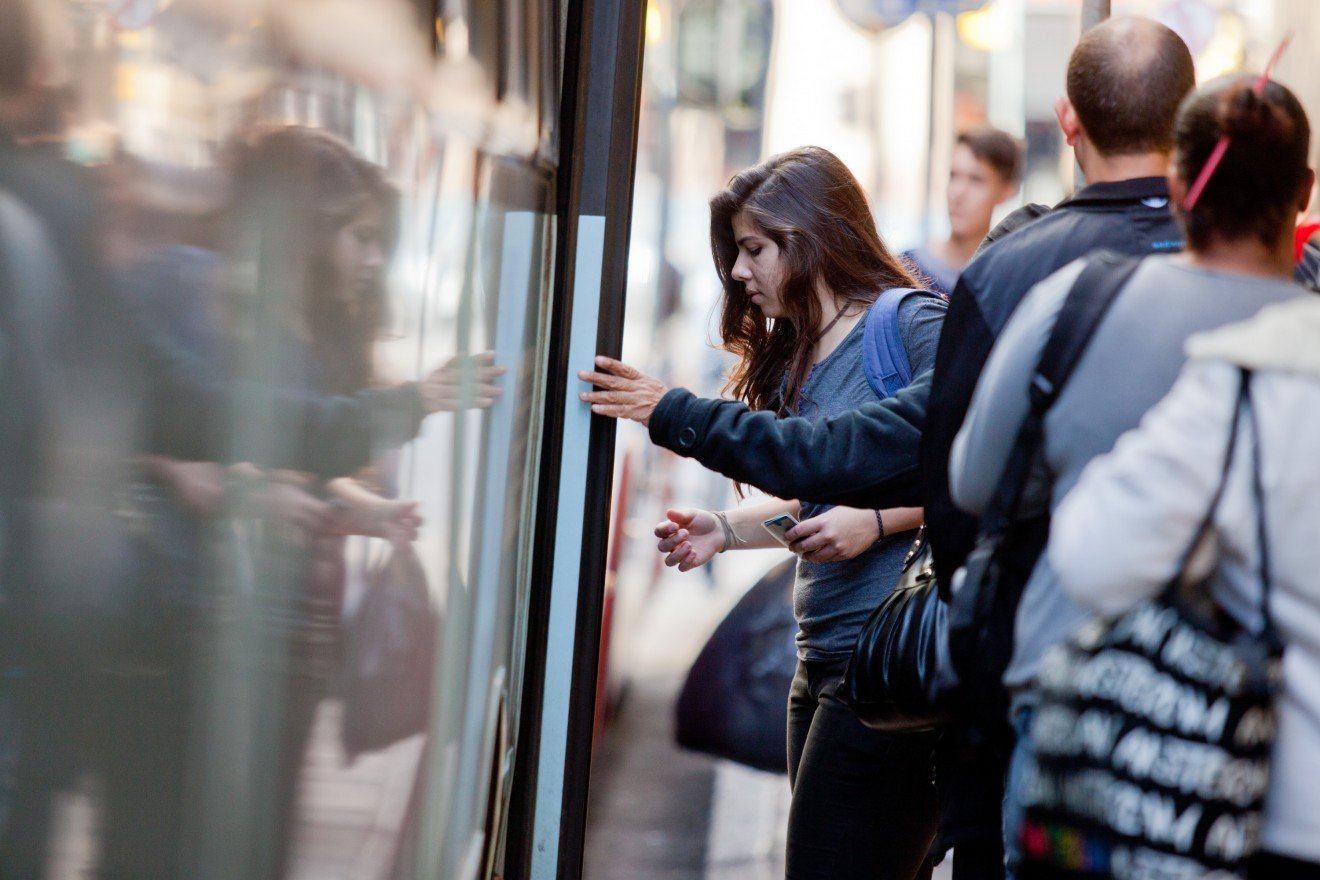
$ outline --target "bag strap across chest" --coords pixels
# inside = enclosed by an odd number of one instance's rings
[[[1091,257],[1066,296],[1032,378],[1029,393],[1031,404],[982,523],[982,533],[1000,532],[1009,527],[1016,512],[1028,475],[1041,446],[1045,416],[1058,397],[1093,338],[1101,321],[1140,263],[1140,258],[1102,250]]]

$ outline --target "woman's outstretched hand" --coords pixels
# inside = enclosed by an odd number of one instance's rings
[[[582,371],[578,373],[580,379],[600,389],[581,393],[579,398],[591,404],[593,413],[610,417],[628,419],[647,425],[659,401],[669,389],[661,381],[645,375],[631,366],[605,356],[597,356],[594,361],[598,371]]]
[[[724,534],[714,514],[709,511],[696,509],[671,509],[666,511],[667,519],[656,526],[654,533],[659,540],[657,546],[658,551],[665,554],[665,566],[677,566],[680,571],[687,571],[705,564],[724,548]]]
[[[469,408],[488,409],[502,393],[496,381],[505,371],[504,367],[494,364],[494,352],[484,352],[465,356],[455,356],[433,370],[418,383],[426,411],[431,413]]]

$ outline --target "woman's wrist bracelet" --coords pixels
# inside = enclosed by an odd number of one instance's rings
[[[877,541],[883,540],[886,534],[881,511],[879,510],[875,510],[875,516],[878,532]]]
[[[742,543],[738,538],[727,518],[726,512],[720,511],[713,511],[714,515],[718,521],[721,527],[724,539],[724,545],[719,552],[723,552],[736,547]]]

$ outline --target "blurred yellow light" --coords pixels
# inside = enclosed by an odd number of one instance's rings
[[[115,86],[116,101],[127,103],[136,100],[138,80],[136,66],[130,63],[121,63],[116,67]]]
[[[1196,56],[1196,66],[1199,80],[1205,81],[1241,69],[1244,62],[1246,34],[1242,20],[1233,15],[1220,15],[1214,36],[1201,52]]]
[[[665,13],[656,2],[649,2],[646,9],[645,26],[645,35],[647,44],[654,46],[663,42],[666,35],[666,26]]]
[[[445,40],[445,24],[443,18],[438,16],[435,20],[434,27],[437,44],[443,44]]]
[[[962,41],[973,48],[986,52],[1003,51],[1011,45],[1013,36],[1011,23],[1001,4],[993,3],[979,10],[959,14],[957,18],[957,30]]]

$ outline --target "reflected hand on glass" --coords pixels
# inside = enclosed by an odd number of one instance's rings
[[[225,497],[227,477],[225,467],[215,462],[197,461],[183,461],[153,456],[148,459],[157,474],[166,482],[177,501],[183,508],[198,516],[211,516],[218,511]]]
[[[670,389],[659,380],[648,376],[621,361],[598,355],[595,360],[598,372],[579,371],[578,378],[602,390],[580,393],[580,399],[592,404],[592,413],[613,418],[629,419],[646,425],[660,400]]]
[[[423,519],[418,509],[419,502],[414,500],[398,499],[389,499],[373,512],[372,520],[366,527],[372,530],[363,533],[382,538],[396,545],[411,543],[417,539]]]
[[[431,372],[419,382],[419,389],[427,413],[473,408],[489,408],[503,391],[493,382],[506,371],[503,367],[494,365],[494,352],[483,352],[478,354],[453,357]]]
[[[333,530],[345,534],[382,538],[396,545],[411,543],[417,539],[423,519],[418,510],[419,502],[414,500],[378,498],[368,505],[341,505]]]
[[[697,509],[671,509],[666,511],[667,519],[656,526],[654,533],[659,540],[657,546],[659,552],[666,554],[664,562],[666,566],[677,566],[680,571],[687,571],[707,563],[719,552],[725,548],[724,534],[715,515],[709,511]]]
[[[277,522],[292,526],[309,533],[327,530],[333,521],[334,507],[326,501],[295,485],[272,480],[256,491],[255,500],[263,514]]]

